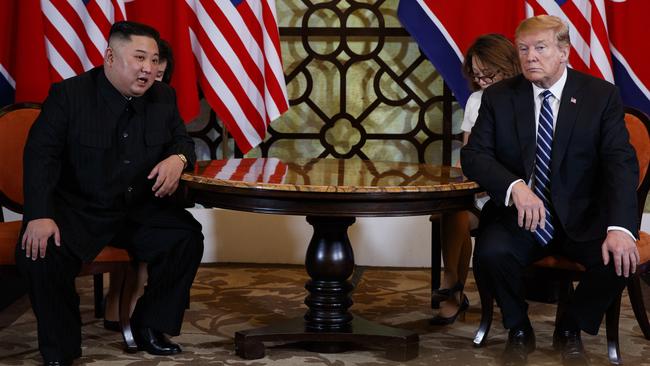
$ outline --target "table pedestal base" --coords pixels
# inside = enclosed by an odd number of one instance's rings
[[[348,310],[353,302],[350,295],[354,286],[347,280],[354,270],[354,256],[347,233],[347,228],[355,222],[355,217],[308,216],[307,220],[315,229],[307,250],[305,262],[306,271],[311,278],[304,287],[309,291],[304,301],[308,309],[303,317],[298,318],[256,329],[238,332],[235,335],[236,354],[245,359],[256,359],[264,357],[265,349],[263,342],[300,342],[306,349],[324,353],[333,353],[345,351],[353,344],[361,344],[386,348],[386,358],[403,361],[417,357],[418,353],[419,338],[416,333],[377,324],[352,315]]]
[[[373,348],[383,348],[386,352],[386,358],[395,361],[406,361],[418,357],[419,345],[419,336],[414,332],[386,326],[371,322],[356,315],[345,329],[321,331],[307,329],[303,317],[293,319],[260,328],[235,332],[235,346],[236,354],[245,359],[258,359],[265,356],[265,346],[263,342],[272,342],[285,343],[300,342],[299,346],[308,350],[323,353],[336,353],[345,351],[355,344],[369,346]]]
[[[353,316],[348,310],[352,303],[351,292],[354,286],[347,280],[354,269],[354,256],[347,233],[348,227],[354,223],[354,217],[307,216],[307,220],[314,228],[314,233],[309,244],[305,258],[305,268],[311,279],[305,284],[308,294],[304,301],[308,308],[304,316],[264,327],[235,333],[235,348],[238,356],[250,360],[264,357],[264,342],[273,342],[286,343],[299,342],[302,347],[311,351],[326,353],[342,352],[357,344],[380,347],[385,349],[387,358],[398,361],[406,361],[418,356],[419,336],[413,332],[373,323],[365,319]]]

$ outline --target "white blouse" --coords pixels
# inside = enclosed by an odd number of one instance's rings
[[[463,120],[461,126],[461,130],[466,132],[470,132],[474,125],[478,117],[479,109],[480,107],[483,90],[479,90],[471,94],[466,104]],[[489,200],[489,196],[484,192],[475,195],[475,206],[480,210],[482,209],[485,203]]]
[[[483,90],[479,90],[471,94],[466,104],[463,120],[461,126],[461,130],[466,132],[470,132],[474,125],[477,119],[482,98]]]

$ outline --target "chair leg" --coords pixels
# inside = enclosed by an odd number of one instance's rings
[[[637,321],[643,333],[644,337],[648,340],[650,340],[650,324],[648,319],[641,289],[641,283],[639,275],[635,275],[628,281],[627,288],[629,297],[632,308]]]
[[[441,215],[432,215],[430,218],[432,231],[431,234],[431,290],[439,289],[441,281],[441,231]],[[439,302],[431,299],[431,309],[439,309]]]
[[[620,311],[621,295],[619,295],[609,307],[606,314],[606,331],[608,355],[611,364],[616,365],[622,364],[622,360],[619,345],[619,321]]]
[[[481,319],[473,341],[474,347],[480,347],[484,345],[492,323],[494,304],[494,299],[492,294],[486,286],[481,283],[480,275],[475,272],[475,280],[479,293],[481,304]]]
[[[132,298],[136,291],[138,270],[137,269],[137,263],[125,263],[122,270],[125,271],[121,287],[119,303],[119,309],[120,325],[122,330],[122,334],[126,349],[126,352],[133,353],[137,351],[137,348],[132,331],[130,320],[130,311]]]
[[[103,318],[104,314],[103,303],[104,296],[103,283],[103,273],[93,274],[94,301],[94,312],[95,318]]]

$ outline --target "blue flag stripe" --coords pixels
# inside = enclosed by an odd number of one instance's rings
[[[0,74],[0,108],[7,105],[14,103],[15,91],[11,85],[5,77]]]
[[[447,40],[437,27],[416,1],[400,1],[398,8],[398,16],[403,26],[416,41],[425,55],[435,67],[454,94],[460,104],[464,108],[470,93],[467,82],[464,78],[461,71],[462,67],[462,63]]]
[[[624,66],[617,58],[613,56],[612,60],[615,83],[618,87],[625,105],[634,107],[641,110],[650,116],[650,99],[647,98],[639,88],[639,87],[630,76]]]

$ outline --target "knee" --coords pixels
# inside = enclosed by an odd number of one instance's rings
[[[26,258],[25,250],[21,249],[19,242],[15,251],[15,259],[14,257],[16,268],[21,277],[26,280],[31,277],[31,273],[34,267],[30,258]]]
[[[15,255],[15,263],[20,273],[25,274],[30,276],[44,270],[43,265],[45,259],[49,259],[46,252],[46,258],[38,258],[34,260],[27,256],[26,250],[21,247],[20,241],[16,246]]]
[[[512,254],[507,247],[493,242],[487,243],[483,240],[477,238],[474,250],[474,260],[477,265],[490,267],[498,265],[504,262],[505,259],[511,257]]]
[[[185,250],[192,254],[192,256],[196,258],[200,261],[202,257],[204,249],[204,237],[200,231],[190,231],[187,238],[186,242],[186,246]]]
[[[614,285],[622,290],[626,286],[628,279],[622,275],[617,274],[613,260],[606,265],[601,262],[593,266],[587,268],[588,275],[597,276],[603,276],[603,278],[609,278]]]
[[[29,278],[49,278],[54,275],[56,279],[69,276],[74,278],[80,269],[81,261],[77,258],[65,248],[65,242],[58,246],[54,243],[54,239],[50,238],[48,241],[44,257],[39,256],[35,259],[26,256],[26,250],[22,249],[20,241],[16,246],[15,255],[16,266],[21,274]]]

